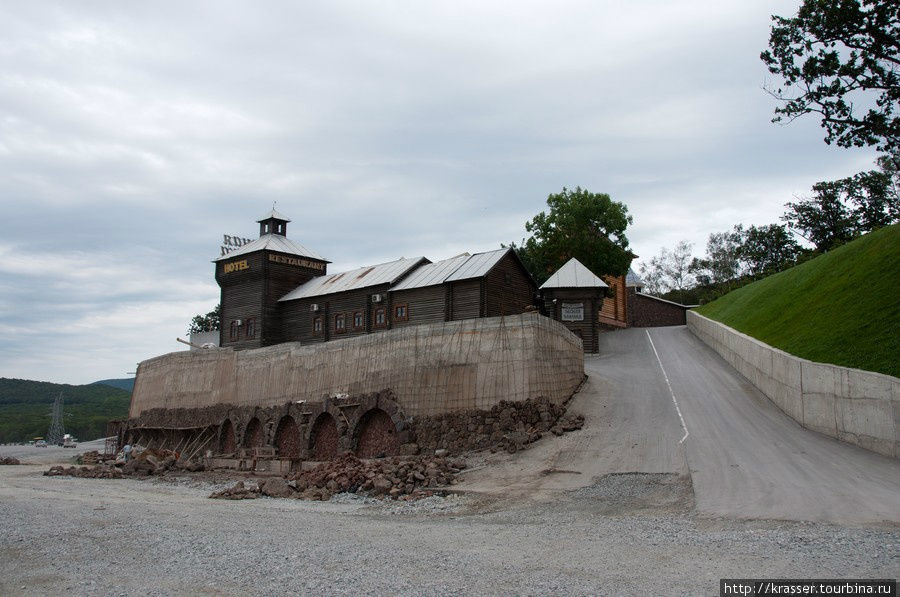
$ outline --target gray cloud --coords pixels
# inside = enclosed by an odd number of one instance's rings
[[[403,256],[445,257],[523,238],[525,221],[543,208],[547,194],[578,185],[625,202],[636,219],[628,234],[635,252],[647,258],[684,237],[701,253],[707,234],[738,224],[776,222],[784,204],[816,182],[869,168],[872,152],[828,148],[815,121],[799,121],[787,128],[770,124],[773,102],[761,89],[767,75],[758,55],[767,42],[770,13],[793,14],[797,3],[780,0],[767,6],[746,2],[541,3],[263,3],[11,3],[0,9],[0,314],[0,375],[73,382],[120,376],[139,360],[182,347],[174,342],[194,314],[210,310],[218,298],[211,263],[223,233],[256,237],[255,219],[275,202],[292,220],[288,235],[332,259],[334,271]]]

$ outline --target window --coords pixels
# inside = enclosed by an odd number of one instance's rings
[[[364,316],[362,312],[354,312],[353,319],[353,326],[354,330],[360,330],[364,328]]]
[[[255,322],[255,318],[250,318],[246,320],[245,331],[245,339],[254,339],[256,336]]]
[[[312,329],[313,335],[318,336],[322,335],[323,326],[322,325],[322,317],[317,316],[313,318]]]
[[[335,329],[336,333],[344,333],[346,330],[346,323],[345,314],[340,313],[335,315]]]
[[[237,341],[239,338],[239,326],[237,320],[232,320],[230,324],[230,341]]]
[[[408,321],[408,308],[407,304],[399,304],[394,307],[395,312],[394,317],[395,321]]]
[[[386,312],[385,308],[381,307],[375,309],[375,314],[374,319],[376,327],[384,327],[386,324]]]

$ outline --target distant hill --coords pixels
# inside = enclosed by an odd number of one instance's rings
[[[64,423],[65,431],[85,441],[105,436],[108,420],[127,418],[131,392],[102,384],[74,385],[16,379],[0,378],[0,443],[27,441],[33,437],[46,435],[51,421],[52,404],[61,391],[64,402]]]
[[[900,255],[900,223],[871,233],[809,261],[729,293],[697,310],[698,312],[789,353],[811,360],[879,372],[900,377]]]
[[[95,384],[100,384],[109,386],[125,390],[129,392],[133,391],[134,382],[134,378],[124,378],[120,379],[112,379],[100,380],[92,383]]]

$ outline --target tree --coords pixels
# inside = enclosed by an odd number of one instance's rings
[[[783,78],[783,87],[766,90],[781,102],[773,122],[790,121],[807,114],[818,114],[826,132],[825,143],[847,147],[876,146],[879,150],[892,153],[900,149],[900,119],[897,114],[900,96],[900,4],[894,0],[803,0],[797,15],[791,19],[773,15],[768,49],[760,55],[770,72]]]
[[[706,285],[723,283],[738,277],[741,271],[740,257],[739,252],[744,232],[741,225],[735,225],[731,231],[710,234],[707,242],[706,255],[705,259],[694,259],[690,266],[690,270],[697,278],[699,283]]]
[[[213,310],[204,315],[195,315],[191,321],[188,331],[188,335],[203,332],[216,331],[220,329],[220,322],[221,304],[218,304]]]
[[[664,247],[660,249],[659,255],[653,257],[648,264],[641,264],[640,273],[645,285],[645,289],[649,294],[660,295],[668,291],[675,291],[683,303],[685,299],[685,292],[695,281],[690,269],[693,261],[691,252],[692,244],[684,240],[679,242],[671,252]]]
[[[770,224],[761,227],[751,226],[743,233],[742,241],[738,250],[739,257],[753,277],[760,277],[776,273],[794,264],[801,251],[800,247],[783,225]]]
[[[781,218],[791,230],[815,245],[817,251],[825,252],[862,234],[900,220],[900,175],[896,166],[898,162],[897,157],[882,156],[878,161],[879,169],[860,173],[844,179],[813,184],[814,197],[786,204],[788,209]]]
[[[530,235],[520,246],[513,245],[528,270],[539,284],[543,282],[573,256],[597,275],[622,275],[626,273],[633,256],[629,251],[625,230],[632,221],[625,204],[613,201],[607,194],[592,193],[579,187],[572,191],[564,187],[560,193],[549,195],[547,201],[549,211],[539,213],[524,226]]]

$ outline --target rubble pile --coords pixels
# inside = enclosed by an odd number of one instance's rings
[[[0,457],[0,465],[20,465],[21,463],[19,460],[13,457]]]
[[[160,475],[170,470],[183,470],[195,472],[204,470],[204,465],[196,461],[187,461],[179,458],[179,454],[175,451],[163,449],[147,449],[140,452],[122,466],[122,473],[128,475],[146,476],[153,475]]]
[[[44,476],[70,476],[84,478],[118,479],[123,477],[122,472],[117,468],[113,466],[100,465],[92,467],[83,466],[79,467],[72,466],[68,468],[60,465],[57,465],[44,472]]]
[[[566,409],[543,396],[520,402],[502,401],[489,410],[473,410],[421,418],[413,424],[416,443],[401,445],[401,453],[431,452],[443,449],[454,455],[471,450],[504,449],[512,453],[522,449],[528,444],[539,439],[546,431],[557,435],[583,427],[584,419],[581,415],[564,415]]]
[[[270,478],[261,484],[239,482],[235,486],[212,494],[210,498],[225,499],[250,499],[264,495],[274,497],[289,497],[311,500],[327,500],[337,493],[354,493],[408,500],[431,496],[435,489],[455,484],[457,474],[466,467],[465,462],[440,456],[363,460],[348,454],[331,461],[323,463],[312,469],[291,474],[286,478]]]
[[[78,458],[78,464],[89,465],[97,464],[101,461],[101,456],[99,452],[95,450],[82,453]]]

